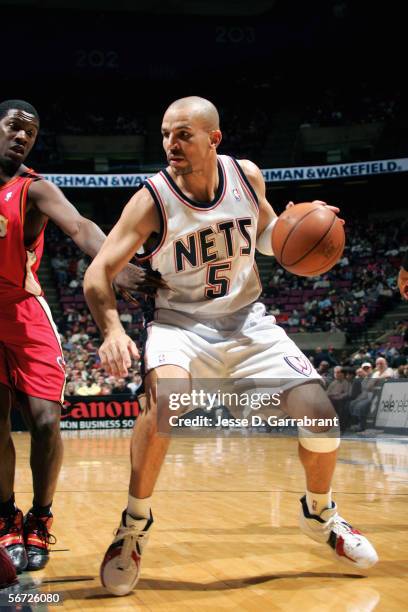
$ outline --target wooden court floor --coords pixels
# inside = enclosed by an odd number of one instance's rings
[[[135,593],[124,598],[109,596],[100,585],[98,574],[100,561],[117,525],[127,497],[129,432],[86,432],[87,437],[78,437],[78,432],[64,432],[65,457],[54,506],[56,543],[47,567],[41,572],[23,575],[23,581],[43,581],[38,587],[41,592],[61,592],[64,596],[63,609],[92,610],[212,611],[225,610],[343,611],[355,612],[407,610],[408,604],[408,441],[343,441],[334,483],[335,497],[342,515],[369,536],[381,556],[379,564],[371,570],[357,571],[334,561],[328,547],[317,544],[302,535],[297,526],[298,500],[303,492],[303,473],[297,458],[296,440],[269,437],[179,438],[173,441],[154,496],[155,528],[145,554],[141,579]],[[27,433],[14,434],[17,453],[16,501],[25,512],[29,506],[32,494],[28,465],[29,439]]]

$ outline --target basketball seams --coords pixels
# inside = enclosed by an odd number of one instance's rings
[[[284,240],[280,250],[280,252],[279,256],[275,254],[275,255],[280,263],[282,260],[282,255],[284,251],[284,249],[289,238],[300,222],[301,222],[308,216],[318,209],[316,208],[313,209],[305,213],[304,216],[297,220],[297,222],[292,226]],[[276,227],[275,225],[274,231],[276,231]]]
[[[299,228],[299,227],[307,216],[314,213],[318,209],[314,209],[308,213],[303,216],[294,226],[288,234],[282,247],[280,260],[283,266],[293,267],[298,264],[315,250],[319,245],[326,237],[333,227],[335,222],[337,218],[334,212],[331,222],[326,231],[312,247],[298,259],[293,262],[289,263],[283,263],[283,255],[286,244],[289,237],[295,229]]]
[[[341,244],[332,257],[326,261],[324,265],[310,272],[304,276],[312,277],[317,276],[324,273],[328,271],[327,266],[334,266],[337,262],[338,259],[342,253],[344,249],[345,245],[345,235]],[[291,271],[288,266],[288,271]],[[333,224],[332,226],[330,229],[333,229]]]

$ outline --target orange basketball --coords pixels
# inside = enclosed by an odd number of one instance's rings
[[[327,207],[319,203],[301,203],[287,209],[279,216],[272,233],[272,245],[275,257],[282,266],[291,273],[301,276],[316,276],[328,271],[338,262],[342,255],[345,244],[345,235],[343,225],[334,212]]]

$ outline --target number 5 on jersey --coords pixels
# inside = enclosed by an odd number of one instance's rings
[[[226,262],[221,264],[212,264],[208,265],[207,274],[207,285],[205,288],[205,295],[207,299],[213,299],[227,295],[229,291],[230,281],[229,277],[224,274],[225,271],[231,271],[231,262]]]

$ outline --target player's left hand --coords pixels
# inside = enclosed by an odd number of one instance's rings
[[[131,295],[134,292],[150,296],[154,296],[156,293],[158,288],[167,288],[166,284],[156,272],[146,270],[140,266],[129,263],[115,278],[113,284],[114,288],[128,301],[137,303],[137,299]]]
[[[313,203],[320,204],[324,206],[325,206],[331,210],[337,215],[340,211],[341,210],[337,207],[329,205],[326,202],[318,200],[315,200],[311,202]],[[291,201],[286,205],[286,209],[295,206],[295,202]],[[344,225],[345,224],[345,220],[339,217],[339,221]]]
[[[398,277],[398,285],[401,295],[403,299],[408,300],[408,271],[407,271],[403,268],[401,268]]]

